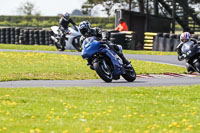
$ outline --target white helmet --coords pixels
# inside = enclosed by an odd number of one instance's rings
[[[190,33],[188,32],[183,32],[180,37],[180,41],[182,42],[186,42],[190,40]]]

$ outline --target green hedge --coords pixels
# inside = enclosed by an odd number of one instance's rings
[[[6,26],[17,27],[15,26],[22,27],[49,27],[54,25],[58,25],[58,24],[60,17],[58,16],[0,16],[0,26]],[[77,25],[82,21],[87,20],[93,25],[91,26],[97,26],[101,28],[112,29],[114,28],[114,21],[115,23],[114,17],[104,18],[106,17],[95,17],[77,16],[73,16],[71,17]]]

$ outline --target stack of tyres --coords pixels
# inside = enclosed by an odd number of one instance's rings
[[[126,34],[126,41],[127,49],[135,50],[136,49],[135,42],[135,34],[133,33],[129,34]]]
[[[162,38],[161,36],[159,39],[159,49],[157,50],[161,51],[165,51],[166,47],[166,41],[169,37],[169,33],[164,33]]]
[[[172,35],[166,36],[169,38],[166,38],[166,40],[165,44],[166,42],[165,51],[169,51],[167,52],[172,51],[173,51],[173,44],[174,46],[173,41],[175,37],[176,39],[176,35],[174,34],[170,34]]]
[[[19,42],[19,44],[24,44],[24,30],[22,29],[20,29]]]
[[[40,45],[44,45],[45,43],[45,31],[43,30],[39,30],[39,43]]]
[[[156,37],[154,38],[153,45],[153,51],[158,51],[159,49],[159,43],[160,37],[163,37],[163,33],[157,33]]]
[[[50,31],[46,30],[45,33],[45,45],[49,45],[50,44],[49,41],[50,37],[49,39],[50,33]]]
[[[32,45],[34,44],[34,31],[33,30],[29,30],[29,44]]]
[[[3,44],[5,44],[5,37],[6,29],[4,28],[2,28],[0,34],[1,38],[0,36],[0,42]]]
[[[174,46],[173,47],[173,51],[176,51],[178,44],[179,46],[180,40],[180,35],[176,35],[176,39],[175,37],[173,41]]]
[[[15,28],[10,28],[10,38],[11,42],[10,40],[11,44],[15,44]]]
[[[15,28],[15,44],[19,44],[20,29],[19,28]]]
[[[23,35],[24,39],[24,44],[28,45],[29,43],[29,30],[25,29],[27,30],[24,30],[24,37]]]
[[[2,29],[0,29],[0,38],[1,38],[1,33]],[[1,39],[0,39],[0,43],[1,43]]]
[[[34,30],[34,44],[39,44],[39,31],[38,30]]]
[[[122,46],[124,48],[122,49],[127,49],[126,41],[125,38],[126,40],[125,35],[127,34],[123,33],[111,33],[110,41],[115,44],[118,44]]]
[[[5,42],[6,44],[10,44],[11,43],[10,32],[10,28],[6,28],[5,38]]]
[[[170,37],[170,41],[171,39],[170,44],[170,51],[175,51],[177,46],[178,46],[179,42],[178,38],[177,40],[177,35],[175,34],[171,34]]]
[[[0,29],[0,44],[1,42],[1,35],[2,29]]]

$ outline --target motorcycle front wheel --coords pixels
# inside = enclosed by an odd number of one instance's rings
[[[136,73],[133,67],[132,66],[131,64],[129,67],[128,65],[125,69],[126,73],[125,71],[125,74],[122,74],[122,77],[129,82],[133,82],[136,78]]]
[[[56,43],[55,44],[56,47],[58,51],[64,51],[65,49],[65,39],[61,38],[61,40]]]
[[[102,61],[98,61],[93,64],[94,68],[96,72],[99,76],[100,78],[106,82],[111,82],[112,80],[112,73],[110,68],[105,62],[105,60],[100,60]]]
[[[200,73],[200,62],[198,60],[194,65],[197,72]]]

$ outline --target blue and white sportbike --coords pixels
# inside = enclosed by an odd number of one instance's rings
[[[195,71],[199,73],[200,73],[200,47],[199,43],[194,43],[193,41],[189,41],[185,43],[184,43],[181,49],[182,54],[182,58],[177,57],[179,58],[177,59],[180,61],[184,59],[186,61],[186,65],[189,72],[190,70],[195,72]]]
[[[82,46],[83,47],[82,52],[82,57],[88,61],[88,64],[92,70],[95,70],[99,77],[106,82],[111,82],[113,79],[116,80],[120,79],[120,75],[126,80],[129,82],[133,82],[136,78],[136,74],[134,69],[132,65],[131,64],[127,65],[123,64],[122,59],[106,44],[100,43],[102,42],[97,41],[95,36],[91,37],[89,37],[84,40]],[[120,46],[120,52],[122,52],[122,48]]]

